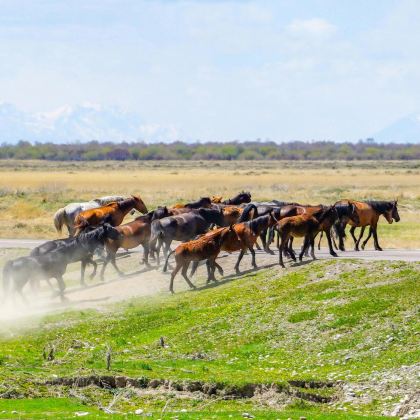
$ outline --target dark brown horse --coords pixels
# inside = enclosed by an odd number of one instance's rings
[[[212,203],[210,198],[208,197],[203,197],[198,200],[197,201],[184,204],[180,203],[174,205],[172,208],[177,209],[187,208],[192,209],[207,208],[211,208]]]
[[[382,251],[378,241],[377,230],[378,219],[382,214],[390,225],[394,220],[399,223],[400,219],[397,206],[397,201],[372,201],[374,200],[365,201],[343,200],[355,205],[359,221],[357,222],[349,219],[348,223],[351,227],[350,232],[355,244],[355,250],[359,252],[359,245],[364,233],[366,227],[369,226],[369,234],[362,244],[362,249],[364,249],[369,239],[373,234],[375,250]],[[344,249],[345,227],[347,223],[343,223],[341,227],[337,232],[339,235],[340,245],[340,249]],[[354,234],[356,227],[361,227],[361,231],[358,239]]]
[[[147,213],[148,211],[146,206],[140,197],[133,196],[120,202],[114,202],[104,206],[84,211],[78,214],[75,221],[76,236],[88,226],[98,226],[104,223],[108,223],[113,226],[117,226],[121,224],[125,216],[133,209],[135,209],[142,213]]]
[[[328,207],[323,207],[315,211],[308,211],[298,215],[286,217],[282,219],[276,224],[275,229],[278,233],[277,245],[279,249],[279,264],[284,268],[283,256],[284,250],[287,249],[289,254],[294,261],[296,260],[294,252],[289,241],[293,237],[304,237],[304,243],[299,258],[301,261],[307,248],[311,245],[313,259],[315,259],[314,248],[314,238],[319,232],[327,228],[330,229],[336,219],[338,218],[337,211],[333,205]]]

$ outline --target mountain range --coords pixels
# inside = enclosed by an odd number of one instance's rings
[[[177,140],[189,141],[181,137],[177,127],[145,123],[137,113],[124,111],[114,106],[108,107],[90,104],[71,106],[64,106],[49,112],[30,113],[22,111],[12,104],[4,103],[0,105],[0,143],[15,143],[21,140],[27,140],[33,142],[43,142],[66,143],[76,141],[84,142],[93,140],[117,142],[125,141],[130,142],[136,141],[155,142],[169,142]],[[374,134],[367,133],[366,137],[374,138],[376,142],[387,143],[391,142],[404,143],[420,143],[420,114],[413,114],[402,118]]]
[[[145,124],[138,114],[123,111],[116,107],[107,107],[96,105],[63,106],[51,112],[30,113],[22,111],[12,104],[4,103],[0,105],[0,143],[15,143],[20,140],[61,143],[76,141],[84,142],[92,140],[117,142],[126,141],[142,141],[152,142],[177,140],[178,134],[177,130],[171,126],[165,127],[154,124]]]

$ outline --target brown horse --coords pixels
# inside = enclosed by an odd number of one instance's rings
[[[240,222],[233,226],[233,230],[225,236],[221,248],[224,251],[230,252],[240,251],[237,261],[235,265],[235,270],[238,275],[240,273],[239,266],[246,251],[249,250],[252,256],[252,264],[254,268],[257,268],[255,257],[255,252],[253,248],[259,236],[263,230],[275,225],[277,221],[272,212],[263,216],[259,216],[252,220],[245,222]],[[193,275],[198,266],[198,263],[194,263],[190,274]],[[205,235],[212,235],[215,231],[211,231]],[[218,264],[215,262],[215,266],[219,268]],[[251,208],[256,206],[250,205]]]
[[[164,272],[167,270],[168,262],[170,255],[175,254],[175,259],[176,265],[171,275],[170,286],[169,291],[174,294],[173,285],[174,279],[179,270],[182,268],[181,273],[187,283],[192,288],[196,289],[187,276],[187,272],[190,261],[198,262],[202,260],[207,260],[208,275],[207,284],[212,280],[216,282],[216,279],[214,275],[215,267],[215,261],[221,249],[221,246],[226,235],[234,231],[231,225],[230,227],[219,228],[191,241],[179,244],[174,251],[172,251],[167,256],[163,270]]]
[[[307,248],[311,245],[313,259],[315,259],[314,248],[314,237],[321,231],[331,227],[338,216],[334,205],[329,207],[323,207],[315,211],[309,211],[299,215],[286,217],[282,219],[276,224],[275,229],[278,233],[277,245],[279,250],[279,264],[284,268],[283,256],[284,250],[287,249],[289,254],[294,261],[296,260],[295,254],[288,241],[293,237],[303,237],[305,238],[303,247],[299,256],[299,260],[302,260],[304,254]]]
[[[142,245],[144,250],[142,262],[148,267],[150,267],[148,260],[149,254],[149,243],[151,232],[151,225],[152,221],[168,216],[168,211],[166,207],[161,207],[156,210],[139,217],[132,221],[123,225],[116,227],[116,229],[120,234],[119,238],[114,240],[108,239],[105,243],[105,247],[107,251],[107,256],[104,262],[101,272],[101,279],[103,282],[105,269],[109,262],[110,262],[121,277],[123,274],[117,266],[115,257],[119,248],[130,249],[136,248],[137,246]]]
[[[364,233],[366,226],[370,227],[368,236],[361,245],[362,249],[364,249],[369,239],[373,234],[375,250],[382,251],[378,241],[377,230],[378,219],[382,214],[390,225],[394,220],[399,223],[400,219],[397,206],[397,201],[375,201],[371,200],[362,202],[363,201],[342,200],[354,204],[359,219],[358,223],[351,219],[347,222],[351,227],[350,232],[355,244],[355,250],[359,252],[359,245]],[[347,223],[343,223],[338,231],[340,243],[340,249],[344,249],[345,227]],[[361,227],[361,231],[358,239],[354,234],[356,227]]]
[[[88,226],[97,226],[107,222],[113,226],[117,226],[121,224],[125,216],[133,209],[135,209],[142,213],[147,213],[148,211],[146,206],[140,197],[133,196],[120,202],[114,202],[104,206],[84,211],[78,214],[75,221],[76,236]]]

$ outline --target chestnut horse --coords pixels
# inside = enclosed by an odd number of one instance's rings
[[[169,257],[174,253],[176,265],[171,274],[170,287],[169,289],[171,293],[174,293],[173,287],[174,279],[179,270],[182,268],[181,273],[187,283],[191,288],[195,289],[195,287],[191,282],[187,276],[187,272],[190,261],[198,262],[202,260],[207,260],[208,275],[207,284],[212,280],[216,282],[216,279],[214,275],[215,267],[215,261],[221,249],[221,246],[226,235],[232,232],[233,230],[232,226],[217,229],[199,237],[199,238],[180,244],[172,251],[167,256],[163,270],[165,273],[167,269]]]
[[[75,221],[76,236],[88,226],[97,226],[107,222],[113,226],[117,226],[121,224],[125,216],[133,209],[135,209],[142,213],[147,213],[148,211],[146,206],[140,197],[133,196],[120,202],[113,202],[108,205],[84,211],[78,214]]]
[[[123,248],[127,250],[142,245],[144,250],[142,262],[148,267],[150,266],[148,261],[149,253],[149,243],[151,232],[151,224],[153,220],[160,219],[169,215],[167,207],[159,207],[159,208],[135,219],[135,220],[115,228],[120,233],[120,237],[117,239],[108,239],[105,243],[105,247],[107,252],[107,256],[104,262],[101,272],[101,279],[103,282],[105,269],[109,262],[111,263],[120,276],[124,275],[117,266],[115,258],[117,252],[119,248]]]
[[[241,222],[233,225],[233,230],[225,236],[221,249],[230,253],[236,251],[240,251],[237,261],[235,265],[235,270],[237,274],[240,274],[239,265],[246,251],[249,250],[252,256],[252,267],[257,268],[255,257],[255,252],[253,248],[261,232],[274,225],[278,222],[274,216],[272,211],[268,214],[263,216],[259,216],[247,222]],[[198,267],[198,262],[194,262],[191,271],[191,277]],[[212,235],[214,231],[211,231],[205,235]],[[220,270],[220,266],[215,262],[215,266]]]
[[[397,206],[397,200],[393,201],[372,201],[374,200],[363,201],[343,200],[355,205],[357,213],[360,221],[357,223],[350,219],[348,223],[351,227],[350,232],[355,244],[355,251],[359,251],[359,245],[364,233],[366,227],[369,226],[369,234],[362,244],[362,249],[364,249],[369,239],[373,234],[375,250],[382,251],[378,241],[377,230],[378,219],[382,214],[390,225],[394,220],[399,223],[400,219]],[[345,225],[345,222],[338,231],[340,243],[340,249],[344,249]],[[357,226],[362,228],[358,239],[356,238],[354,233]]]

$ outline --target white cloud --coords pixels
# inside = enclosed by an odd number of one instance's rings
[[[320,18],[303,19],[295,19],[286,27],[291,34],[299,36],[305,36],[328,37],[335,33],[337,29],[337,27],[331,23],[324,19]]]

